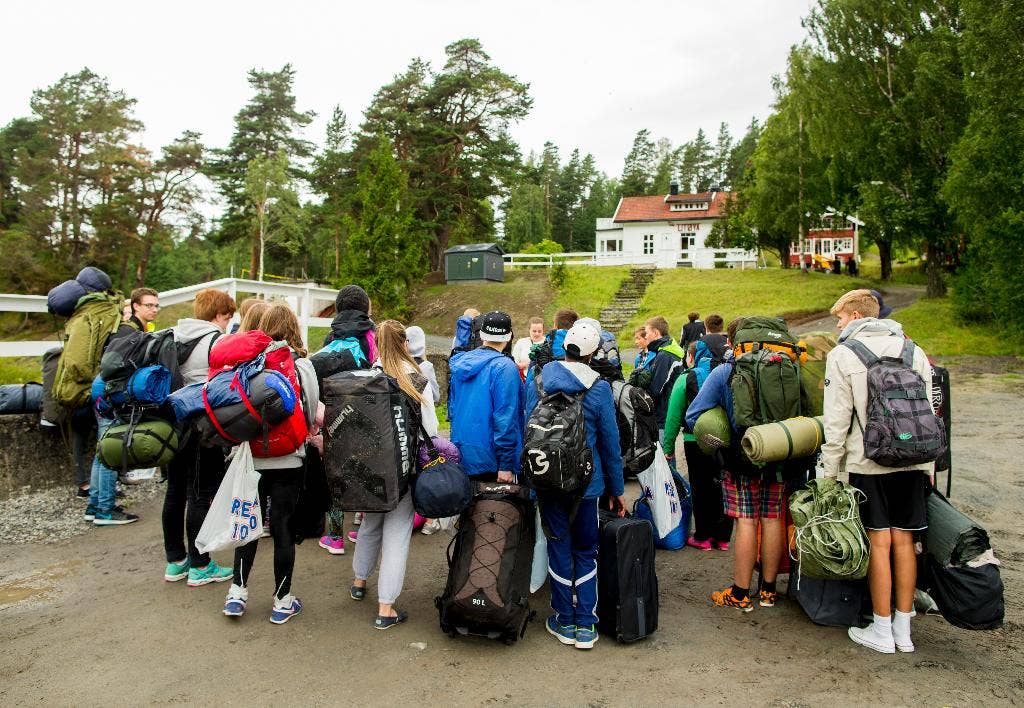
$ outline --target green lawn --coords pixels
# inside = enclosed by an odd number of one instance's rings
[[[42,381],[41,364],[41,357],[0,357],[0,384],[10,384]]]
[[[905,333],[921,346],[931,356],[979,355],[984,356],[1016,356],[1021,350],[1021,340],[1000,332],[992,323],[982,325],[968,324],[958,318],[948,298],[937,299],[922,299],[896,313],[896,319],[903,325]]]
[[[610,303],[622,282],[629,274],[629,267],[605,266],[577,266],[568,268],[568,276],[563,286],[559,291],[555,300],[548,308],[547,316],[549,321],[558,309],[567,307],[576,310],[581,317],[598,318],[601,310]]]
[[[698,311],[703,319],[712,313],[720,314],[726,322],[737,316],[758,314],[776,316],[827,311],[844,292],[859,287],[874,287],[869,281],[820,273],[803,273],[798,270],[776,269],[754,270],[722,269],[707,270],[676,269],[660,270],[645,295],[638,313],[620,335],[620,341],[648,318],[657,315],[665,316],[669,323],[671,333],[676,337],[690,311]]]

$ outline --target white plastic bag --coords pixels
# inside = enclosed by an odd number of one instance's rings
[[[539,508],[537,508],[535,521],[536,531],[536,538],[533,556],[530,585],[530,590],[531,594],[537,592],[543,585],[548,576],[548,561],[547,542],[545,534],[542,527],[542,523]]]
[[[659,443],[657,447],[655,458],[650,467],[639,474],[637,478],[643,494],[650,506],[656,531],[659,538],[664,538],[682,522],[682,510],[668,462]]]
[[[198,551],[205,553],[235,548],[256,540],[261,536],[263,523],[258,491],[260,475],[254,468],[249,443],[245,442],[238,446],[222,482],[214,498],[195,542]]]

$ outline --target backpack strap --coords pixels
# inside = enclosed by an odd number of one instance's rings
[[[840,344],[851,349],[862,363],[869,368],[875,364],[880,360],[868,347],[861,342],[855,339],[847,339]]]
[[[913,360],[916,346],[914,342],[908,338],[906,338],[902,347],[900,357],[905,367],[909,369],[913,369]]]

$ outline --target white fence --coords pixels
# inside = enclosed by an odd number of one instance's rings
[[[168,306],[192,300],[198,291],[209,288],[225,291],[236,299],[239,292],[248,293],[268,299],[285,299],[297,313],[304,342],[308,343],[308,327],[329,327],[332,319],[313,316],[329,304],[333,303],[337,294],[336,290],[320,287],[312,283],[294,284],[274,283],[235,278],[225,278],[205,283],[169,290],[159,294],[161,306]],[[46,296],[0,294],[0,312],[47,313]],[[20,341],[0,342],[0,357],[40,356],[50,349],[60,346],[60,342],[55,341]]]
[[[563,263],[570,266],[584,265],[603,266],[620,266],[624,265],[675,267],[679,265],[693,267],[714,268],[716,263],[724,263],[730,267],[743,268],[756,266],[756,253],[739,248],[701,249],[701,253],[684,251],[669,255],[668,259],[673,265],[666,266],[664,254],[637,255],[628,253],[608,252],[573,252],[545,254],[510,253],[503,256],[505,265],[511,267],[533,266],[538,267],[550,267],[556,263]]]

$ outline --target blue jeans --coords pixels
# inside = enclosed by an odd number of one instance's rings
[[[118,476],[116,471],[104,465],[96,453],[92,464],[88,506],[90,511],[102,514],[110,514],[115,506],[116,485]],[[112,426],[114,421],[97,415],[98,430],[97,435],[97,441],[101,438],[107,429]]]
[[[569,523],[570,506],[549,502],[540,504],[541,515],[551,534],[556,538],[547,538],[548,558],[548,571],[551,582],[551,602],[558,624],[591,627],[597,624],[596,608],[598,599],[597,574],[597,559],[599,543],[598,510],[598,499],[589,498],[581,500],[570,530]]]

